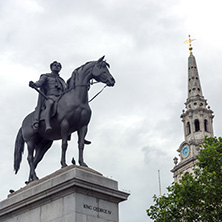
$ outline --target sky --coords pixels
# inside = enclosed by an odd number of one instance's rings
[[[178,155],[177,150],[184,139],[183,124],[180,118],[187,98],[188,62],[189,51],[188,45],[184,43],[190,33],[192,39],[193,53],[196,59],[203,92],[204,96],[214,113],[214,136],[222,136],[222,106],[221,102],[222,68],[222,33],[221,29],[222,13],[222,4],[220,0],[165,0],[161,1],[151,0],[62,0],[0,0],[0,65],[1,69],[0,78],[0,100],[1,104],[0,117],[0,154],[0,200],[6,199],[10,189],[16,190],[24,186],[28,176],[27,149],[25,148],[23,159],[19,172],[15,175],[13,169],[13,158],[15,138],[25,116],[34,110],[37,102],[37,93],[27,85],[30,80],[37,81],[40,75],[50,71],[49,64],[56,60],[62,63],[61,77],[66,80],[70,77],[73,70],[88,61],[94,61],[105,55],[107,61],[110,65],[110,71],[116,81],[116,86],[106,89],[90,104],[93,112],[87,136],[88,140],[92,141],[91,145],[86,147],[84,153],[85,161],[89,167],[118,182],[119,190],[131,193],[128,200],[119,204],[120,222],[140,222],[151,221],[146,214],[146,209],[153,204],[153,195],[167,192],[165,188],[173,182],[173,176],[170,170],[174,167],[173,158]],[[61,141],[56,141],[47,153],[37,168],[37,175],[41,178],[58,170],[60,166]],[[76,134],[73,134],[67,153],[67,161],[71,165],[71,158],[78,155]],[[93,97],[104,85],[98,84],[90,88],[89,96]],[[160,171],[160,182],[157,176]]]

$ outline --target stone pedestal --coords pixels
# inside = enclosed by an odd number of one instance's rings
[[[69,166],[58,171],[38,181],[32,182],[25,187],[9,195],[8,198],[0,202],[0,221],[3,222],[118,222],[118,203],[127,199],[129,194],[118,190],[118,185],[116,181],[106,178],[99,173],[88,168],[75,166]]]

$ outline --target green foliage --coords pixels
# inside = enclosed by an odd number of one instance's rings
[[[172,185],[167,188],[168,193],[160,197],[154,196],[154,205],[147,210],[147,215],[156,222],[196,222],[194,221],[203,222],[217,222],[222,221],[222,138],[211,137],[209,138],[206,137],[199,154],[197,157],[198,161],[196,165],[199,166],[194,169],[194,173],[183,176],[179,183],[172,183]]]

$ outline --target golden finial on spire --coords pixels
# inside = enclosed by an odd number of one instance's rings
[[[190,40],[187,40],[183,43],[187,44],[188,42],[189,44],[190,55],[192,55],[192,49],[193,49],[191,45],[191,42],[195,40],[196,39],[192,39],[191,40],[190,35],[188,35],[189,39]]]

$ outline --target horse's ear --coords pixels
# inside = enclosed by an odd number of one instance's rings
[[[104,56],[100,58],[97,62],[100,63],[102,60],[103,62],[104,57],[105,59],[105,54]]]

